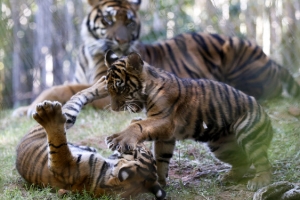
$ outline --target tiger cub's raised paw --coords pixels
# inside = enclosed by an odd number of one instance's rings
[[[35,120],[45,128],[45,129],[50,128],[58,127],[58,125],[64,125],[65,121],[66,123],[66,118],[64,114],[62,112],[62,104],[56,101],[53,102],[49,101],[46,100],[41,103],[37,104],[36,108],[36,112],[32,115]]]

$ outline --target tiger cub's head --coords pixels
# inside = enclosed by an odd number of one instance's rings
[[[146,99],[146,97],[144,93],[145,89],[143,74],[143,69],[144,63],[139,54],[135,53],[130,53],[128,56],[119,58],[114,52],[108,51],[105,56],[105,63],[108,68],[106,79],[107,81],[107,89],[111,97],[111,106],[112,110],[117,111],[127,111],[136,113],[143,110]]]
[[[122,186],[123,192],[121,196],[124,197],[135,196],[145,192],[149,192],[155,195],[156,199],[165,199],[166,193],[161,187],[157,180],[158,179],[157,172],[156,162],[151,151],[142,144],[138,144],[135,150],[128,151],[121,154],[117,151],[108,159],[117,160],[117,164],[114,165],[116,176],[120,182],[118,186]],[[116,182],[114,178],[110,180],[112,183],[107,185],[114,185]],[[115,176],[114,172],[111,173]]]
[[[140,22],[137,13],[142,0],[87,0],[92,7],[91,11],[89,12],[82,25],[82,33],[81,31],[82,38],[85,44],[94,48],[98,48],[98,52],[104,53],[109,49],[113,50],[118,56],[125,55],[132,51],[131,48],[135,49],[134,48],[134,43],[139,39],[140,27]]]

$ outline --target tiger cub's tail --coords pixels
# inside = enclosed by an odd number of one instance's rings
[[[279,73],[280,71],[280,76],[281,80],[284,84],[285,88],[290,96],[294,97],[295,98],[300,97],[300,86],[299,84],[293,77],[287,69],[283,67],[278,64],[274,63],[278,66]]]

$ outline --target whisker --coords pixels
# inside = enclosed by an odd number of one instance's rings
[[[110,107],[111,109],[111,104],[109,104],[105,106],[105,107],[103,108],[108,110]]]
[[[142,109],[139,105],[135,103],[131,103],[131,105],[135,105],[140,111]]]
[[[127,109],[131,115],[132,112],[132,107],[129,105],[127,105]]]

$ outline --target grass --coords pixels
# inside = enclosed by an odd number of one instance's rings
[[[219,174],[224,172],[229,169],[229,166],[215,159],[207,150],[205,145],[189,141],[181,141],[177,142],[175,154],[170,165],[170,175],[166,189],[169,199],[208,199],[212,200],[219,199],[230,199],[237,200],[252,199],[253,192],[247,191],[243,182],[237,185],[223,185],[218,182],[217,178]],[[13,199],[94,199],[87,194],[69,194],[63,197],[59,197],[57,193],[49,188],[43,189],[28,185],[18,174],[14,166],[15,160],[15,149],[18,142],[21,138],[36,122],[27,118],[12,118],[10,110],[0,112],[0,200]],[[274,135],[269,152],[269,157],[273,166],[274,182],[284,180],[292,182],[297,182],[300,178],[300,141],[299,137],[300,133],[300,127],[299,118],[292,116],[287,112],[290,107],[300,108],[300,102],[296,100],[286,99],[279,99],[266,103],[262,103],[272,120],[274,131]],[[107,111],[96,111],[92,109],[84,109],[80,115],[74,127],[68,133],[68,139],[73,142],[98,148],[99,152],[107,157],[111,152],[106,147],[104,140],[105,137],[126,127],[134,117],[143,116],[143,114],[115,113]],[[153,196],[144,195],[139,199],[149,199]],[[114,199],[106,196],[100,199]]]

